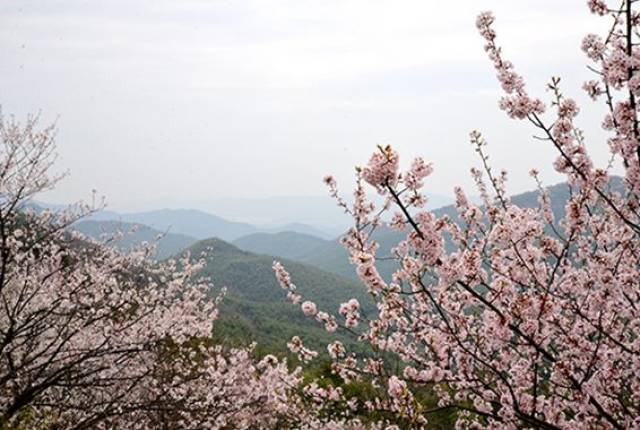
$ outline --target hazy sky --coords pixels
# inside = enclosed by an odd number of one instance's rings
[[[72,173],[47,199],[59,202],[87,198],[93,188],[106,196],[111,208],[121,210],[188,206],[206,208],[206,201],[226,197],[261,197],[323,194],[322,176],[333,172],[345,190],[350,190],[354,164],[364,164],[377,143],[390,143],[399,149],[405,162],[417,154],[435,162],[436,171],[427,188],[433,193],[450,194],[454,184],[470,185],[468,169],[478,161],[468,142],[468,132],[477,127],[489,138],[493,165],[510,169],[512,192],[533,188],[527,173],[532,166],[540,169],[549,184],[558,180],[549,167],[555,153],[546,144],[533,140],[530,125],[508,119],[497,107],[500,90],[474,25],[477,12],[490,9],[498,16],[496,28],[505,53],[527,79],[530,92],[547,99],[544,85],[552,75],[564,76],[566,92],[576,96],[584,109],[580,118],[599,160],[604,160],[606,148],[597,127],[601,114],[583,95],[580,84],[591,77],[579,47],[583,34],[603,28],[601,20],[588,14],[585,0],[413,0],[301,0],[281,1],[237,0],[61,1],[3,0],[0,4],[0,102],[4,113],[23,118],[27,113],[41,111],[43,123],[58,121],[59,170]]]

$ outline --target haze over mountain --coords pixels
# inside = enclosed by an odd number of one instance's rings
[[[190,236],[199,239],[218,237],[225,240],[232,240],[238,237],[255,232],[256,228],[249,224],[230,221],[202,211],[190,209],[161,209],[153,211],[121,214],[110,212],[98,212],[90,218],[97,220],[120,220],[127,222],[143,224],[161,231],[169,231]]]
[[[125,252],[130,251],[143,242],[152,243],[156,243],[156,251],[153,257],[158,260],[165,259],[182,251],[190,246],[198,240],[190,236],[157,230],[142,224],[119,222],[121,221],[108,221],[84,220],[74,224],[72,228],[94,239],[99,240],[112,237],[115,233],[123,233],[122,238],[114,241],[113,244],[119,249]]]
[[[332,241],[322,239],[316,236],[290,231],[275,233],[256,233],[244,236],[236,240],[232,243],[240,249],[260,254],[268,254],[300,261],[302,257],[328,243],[332,243]]]
[[[272,233],[287,231],[297,232],[323,238],[333,238],[345,230],[339,230],[335,235],[314,226],[296,222],[278,225],[266,226],[258,226],[243,222],[232,221],[210,213],[194,209],[160,209],[145,212],[121,213],[109,210],[100,210],[85,218],[94,222],[111,221],[129,224],[142,224],[163,233],[167,232],[185,235],[198,239],[205,239],[215,237],[230,241],[240,237],[259,232]],[[66,205],[37,202],[33,202],[30,206],[39,210],[45,208],[55,211],[60,211],[66,209]]]
[[[275,226],[279,231],[289,230],[324,237],[316,232],[304,231],[293,228],[284,228],[283,226],[299,223],[313,226],[322,231],[329,234],[327,238],[334,238],[343,233],[350,225],[351,219],[336,204],[335,200],[328,195],[323,196],[308,196],[277,197],[258,199],[218,199],[211,201],[198,203],[198,207],[203,207],[212,213],[225,218],[261,226],[266,230]],[[433,209],[453,203],[453,198],[436,194],[429,194],[427,208]],[[345,183],[344,197],[347,202],[351,201],[351,189],[352,183]]]
[[[119,212],[107,209],[97,212],[87,219],[97,221],[117,221],[128,223],[143,224],[160,231],[181,234],[200,239],[216,237],[229,241],[254,233],[277,233],[287,231],[300,233],[326,239],[334,239],[349,229],[351,220],[329,195],[316,197],[280,197],[256,199],[220,199],[209,202],[194,203],[194,205],[175,209],[167,208],[133,212]],[[453,201],[449,198],[438,195],[429,195],[427,208],[434,209]],[[65,205],[36,202],[36,205],[54,210],[64,209]],[[351,196],[347,192],[344,199],[349,202]],[[206,206],[207,210],[195,209]],[[376,195],[373,200],[380,200]]]
[[[321,230],[311,225],[296,222],[290,223],[281,225],[274,227],[258,227],[261,233],[269,233],[274,234],[290,232],[294,232],[303,235],[326,239],[332,239],[343,233],[345,229],[336,230],[333,234],[331,229],[325,230]]]

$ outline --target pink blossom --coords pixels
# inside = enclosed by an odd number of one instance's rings
[[[578,115],[579,109],[576,103],[573,99],[564,99],[559,103],[558,110],[558,116],[561,118],[573,118]]]
[[[604,54],[605,46],[600,36],[593,34],[588,34],[583,40],[581,45],[582,49],[587,55],[591,60],[597,61],[601,59]]]
[[[379,151],[374,153],[370,159],[368,165],[362,169],[362,176],[366,182],[373,186],[382,193],[387,185],[394,185],[397,180],[399,161],[398,154],[388,146],[384,147],[379,147]]]
[[[582,87],[593,100],[596,100],[598,96],[599,96],[605,92],[601,89],[599,82],[592,80],[591,81],[585,82]]]
[[[393,398],[399,398],[403,396],[406,391],[406,383],[394,375],[389,378],[388,385],[388,391],[389,395]]]
[[[598,15],[604,15],[608,12],[608,8],[605,1],[601,0],[588,0],[588,6],[591,12]]]
[[[310,301],[306,301],[302,303],[301,307],[305,315],[309,316],[313,316],[317,313],[317,309],[316,304]]]

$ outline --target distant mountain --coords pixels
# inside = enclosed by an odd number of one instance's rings
[[[118,232],[122,232],[124,234],[123,238],[113,243],[120,249],[126,252],[139,245],[143,242],[151,243],[157,241],[156,253],[153,258],[161,260],[183,251],[198,240],[186,235],[162,232],[141,224],[127,223],[116,221],[104,221],[84,220],[74,224],[72,228],[90,237],[98,240],[105,235],[110,236]]]
[[[243,250],[259,254],[267,254],[297,260],[314,250],[329,242],[329,241],[311,235],[290,231],[275,233],[256,233],[241,237],[232,242],[234,245]]]
[[[265,227],[258,227],[247,223],[231,221],[202,211],[189,209],[164,209],[146,212],[118,214],[114,212],[100,212],[96,215],[100,218],[113,219],[114,216],[123,221],[144,224],[159,230],[168,230],[172,232],[184,234],[200,239],[215,237],[228,241],[232,241],[240,237],[260,232],[278,233],[284,231],[292,231],[319,237],[328,238],[334,237],[312,226],[300,223],[292,223],[279,226]]]
[[[293,232],[324,239],[333,239],[343,233],[342,231],[338,234],[333,234],[310,225],[301,223],[289,223],[284,225],[272,226],[262,226],[258,228],[261,232],[274,234],[286,232]]]
[[[311,225],[298,222],[279,224],[256,226],[247,223],[232,221],[203,211],[190,209],[163,209],[157,210],[133,213],[122,213],[106,210],[98,211],[85,219],[95,221],[114,221],[146,225],[160,231],[168,231],[201,239],[213,237],[218,237],[224,240],[232,241],[240,237],[259,232],[270,233],[277,233],[287,231],[291,231],[327,239],[332,239],[342,232],[334,234]],[[39,210],[46,208],[53,211],[60,211],[65,209],[69,206],[37,202],[33,202],[29,206]]]
[[[325,238],[334,238],[345,232],[352,220],[338,208],[335,200],[328,195],[317,196],[288,196],[264,198],[236,198],[218,199],[200,203],[197,205],[225,218],[246,222],[255,225],[262,226],[263,231],[273,231],[274,227],[279,231],[287,230],[310,234]],[[428,209],[438,208],[453,202],[453,198],[435,194],[428,196]],[[300,223],[313,226],[326,234],[322,236],[316,232],[303,231],[287,226],[293,223]],[[351,201],[351,193],[347,191],[352,184],[345,184],[345,200]],[[377,204],[381,204],[383,200],[373,196]]]
[[[255,232],[257,229],[253,226],[249,224],[230,221],[202,211],[189,209],[163,209],[154,211],[120,214],[121,221],[143,224],[158,230],[165,231],[169,231],[186,235],[201,239],[212,237],[217,237],[227,240],[233,240],[239,237]]]
[[[315,266],[319,268],[354,280],[358,280],[355,268],[349,261],[349,254],[342,244],[337,240],[327,241],[316,248],[309,251],[294,259],[303,263]],[[403,239],[403,234],[383,226],[381,226],[374,232],[373,237],[380,245],[377,255],[379,257],[389,256],[391,253],[391,248],[397,245],[399,241]],[[383,278],[389,280],[392,274],[397,268],[395,261],[391,260],[384,260],[380,259],[377,266],[380,273]]]
[[[83,221],[113,221],[123,223],[144,225],[160,232],[169,232],[188,236],[198,239],[204,239],[212,237],[218,237],[224,240],[231,240],[260,231],[257,227],[245,223],[230,221],[212,214],[198,210],[190,209],[162,209],[150,211],[131,213],[122,213],[106,210],[98,211],[83,219]],[[69,206],[37,202],[33,202],[28,205],[37,210],[44,208],[54,211],[60,211],[65,209]]]
[[[228,292],[221,306],[221,319],[216,332],[228,337],[259,340],[261,347],[280,351],[286,348],[286,343],[293,335],[302,335],[303,340],[313,347],[325,349],[326,342],[333,337],[313,320],[304,316],[299,308],[288,301],[285,292],[277,282],[272,269],[273,256],[258,255],[241,250],[233,245],[218,239],[209,239],[198,242],[189,248],[191,255],[195,258],[205,254],[207,264],[201,275],[210,277],[216,287],[228,286]],[[361,302],[365,313],[371,313],[375,309],[373,303],[362,286],[353,281],[319,269],[296,262],[280,259],[290,273],[293,281],[298,286],[298,290],[306,299],[315,301],[320,308],[336,314],[339,304],[355,296]]]

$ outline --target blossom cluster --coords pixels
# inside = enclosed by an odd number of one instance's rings
[[[505,111],[510,117],[518,119],[523,119],[532,114],[540,114],[544,112],[545,108],[543,103],[538,99],[530,97],[525,90],[525,84],[523,78],[514,71],[514,65],[510,62],[503,59],[500,48],[496,44],[496,34],[492,27],[495,19],[491,12],[483,12],[478,17],[476,21],[476,25],[481,35],[486,41],[485,49],[493,62],[496,70],[498,79],[503,89],[508,94],[500,100],[500,108]]]

